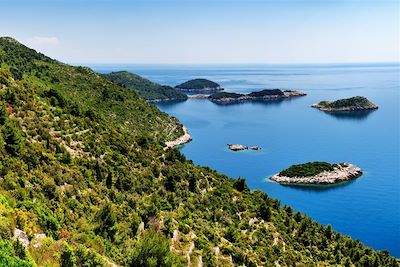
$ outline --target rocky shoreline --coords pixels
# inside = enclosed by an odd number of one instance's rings
[[[215,92],[222,91],[225,89],[217,85],[217,87],[206,87],[201,89],[193,88],[177,88],[182,92],[188,93],[199,92],[199,93],[202,92],[212,93]]]
[[[184,134],[176,139],[172,141],[165,142],[166,147],[165,148],[165,149],[172,148],[185,144],[191,141],[192,139],[189,133],[187,128],[184,125],[183,128]]]
[[[186,101],[188,99],[186,98],[187,99],[181,98],[167,98],[163,99],[151,99],[145,100],[149,103],[153,103],[168,102],[182,101]]]
[[[237,144],[227,144],[229,149],[233,151],[250,150],[261,150],[261,148],[257,146],[248,146]]]
[[[188,98],[191,99],[209,99],[207,98],[211,95],[207,94],[197,94],[193,95],[189,95]]]
[[[352,164],[347,163],[338,164],[332,171],[325,171],[314,176],[306,177],[293,177],[281,176],[279,173],[272,176],[268,179],[286,185],[295,184],[295,185],[324,184],[334,184],[351,180],[357,178],[363,174],[362,170],[358,167]]]

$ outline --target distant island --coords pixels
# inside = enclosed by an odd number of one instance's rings
[[[106,74],[102,76],[111,81],[134,91],[138,94],[143,97],[150,102],[155,102],[173,100],[187,100],[187,95],[177,90],[172,87],[158,84],[151,81],[140,76],[127,71],[119,71],[117,72],[113,72]]]
[[[219,84],[209,80],[205,79],[192,79],[176,86],[175,87],[176,89],[181,91],[184,92],[203,92],[201,93],[207,92],[211,92],[220,91],[224,90]]]
[[[359,96],[355,96],[357,97],[353,97],[345,99],[341,99],[334,101],[322,101],[316,104],[312,105],[312,107],[317,108],[320,110],[330,112],[352,111],[356,111],[369,110],[378,109],[378,106],[370,101],[365,97]]]
[[[233,93],[227,92],[220,92],[209,96],[210,100],[216,103],[223,104],[237,103],[251,101],[265,101],[278,100],[287,99],[292,97],[305,96],[306,94],[300,91],[286,90],[283,91],[279,89],[266,89],[261,91],[256,92],[252,92],[248,94]]]
[[[239,144],[228,144],[228,148],[233,151],[248,150],[261,150],[261,148],[257,146],[247,146]]]
[[[277,174],[273,175],[269,179],[278,183],[287,185],[292,184],[300,185],[315,184],[333,184],[346,181],[357,178],[362,175],[361,169],[354,165],[347,163],[332,164],[325,162],[309,162],[303,164],[293,165]]]

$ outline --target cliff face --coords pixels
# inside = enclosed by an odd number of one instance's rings
[[[366,98],[365,97],[357,96],[358,97],[354,97],[345,99],[341,99],[333,101],[322,101],[316,104],[312,105],[312,107],[317,108],[323,111],[329,111],[327,112],[334,111],[352,111],[369,110],[378,109],[378,106],[370,101]]]

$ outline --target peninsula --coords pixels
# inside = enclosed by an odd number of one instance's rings
[[[219,84],[209,80],[205,79],[192,79],[176,86],[174,88],[182,92],[203,92],[201,93],[207,92],[211,92],[220,91],[224,90]]]
[[[357,97],[353,97],[345,99],[341,99],[333,101],[322,101],[316,104],[312,105],[312,107],[317,108],[320,110],[330,112],[353,111],[371,110],[378,109],[378,106],[370,101],[365,97],[359,96],[355,96]]]
[[[357,178],[362,175],[362,170],[358,167],[354,165],[347,163],[332,164],[325,162],[310,162],[303,164],[293,165],[287,169],[284,170],[279,173],[272,176],[269,179],[278,183],[287,185],[292,184],[300,185],[315,184],[333,184],[342,182]]]
[[[248,94],[233,93],[227,92],[220,92],[209,96],[209,99],[214,102],[220,104],[224,104],[237,103],[251,101],[269,101],[287,99],[293,97],[305,96],[306,94],[300,91],[286,90],[283,91],[279,89],[266,89],[261,91],[256,92],[252,92]]]
[[[117,72],[112,72],[107,74],[103,74],[103,77],[119,85],[127,88],[134,91],[139,95],[143,97],[150,102],[155,102],[175,100],[185,100],[188,98],[187,95],[181,92],[170,86],[162,85],[153,82],[140,76],[130,72],[126,71],[119,71]],[[106,94],[105,97],[109,97]]]
[[[164,144],[166,145],[165,149],[177,147],[181,145],[185,144],[191,141],[192,139],[186,127],[183,126],[183,130],[184,134],[176,139],[172,141],[168,141]]]

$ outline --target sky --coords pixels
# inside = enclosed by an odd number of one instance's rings
[[[230,0],[50,0],[0,0],[0,36],[11,36],[28,46],[66,63],[107,64],[206,64],[254,63],[265,64],[395,62],[400,62],[400,0]]]

